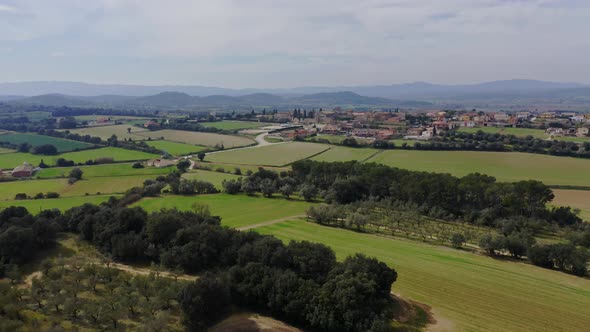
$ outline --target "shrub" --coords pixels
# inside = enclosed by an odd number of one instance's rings
[[[240,192],[241,191],[242,183],[241,178],[236,180],[237,179],[224,180],[222,181],[222,185],[224,189],[225,192],[229,194],[236,194]]]
[[[140,169],[145,167],[144,166],[143,164],[139,162],[135,162],[132,166],[132,168],[136,169]]]
[[[451,237],[451,243],[454,248],[461,248],[466,241],[464,235],[460,233],[453,233]]]
[[[15,196],[15,200],[23,200],[27,199],[27,195],[24,193],[17,193]]]
[[[45,198],[45,195],[44,194],[40,192],[41,193],[37,193],[34,197],[34,199],[41,199]]]
[[[45,196],[45,197],[50,199],[55,198],[59,198],[60,196],[60,194],[55,192],[48,192]]]

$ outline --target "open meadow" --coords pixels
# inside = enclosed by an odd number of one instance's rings
[[[98,158],[112,158],[116,161],[126,161],[145,160],[159,157],[158,155],[147,153],[141,151],[129,150],[113,147],[106,147],[102,148],[64,153],[59,155],[51,156],[34,155],[29,153],[12,153],[0,154],[0,168],[4,169],[13,168],[26,162],[36,166],[42,160],[49,165],[55,165],[57,158],[63,158],[67,160],[72,160],[76,163],[83,163],[89,160],[94,160]]]
[[[0,209],[12,206],[23,206],[32,214],[36,214],[43,210],[50,209],[57,209],[62,211],[88,203],[93,204],[99,204],[108,200],[112,196],[116,197],[119,195],[99,195],[101,196],[75,197],[62,197],[55,199],[22,200],[0,201]]]
[[[177,169],[173,166],[160,168],[156,167],[134,168],[132,167],[133,163],[118,163],[116,164],[106,164],[87,166],[63,167],[55,167],[43,169],[35,173],[35,178],[52,178],[67,177],[70,171],[75,167],[80,168],[83,172],[83,178],[102,177],[130,176],[137,175],[152,175],[155,177],[159,175],[165,175]]]
[[[48,179],[46,180],[21,180],[6,182],[0,182],[0,200],[14,200],[16,193],[24,193],[29,196],[33,196],[38,193],[46,194],[48,192],[54,192],[61,193],[68,185],[68,179]]]
[[[155,140],[151,141],[146,141],[146,144],[155,148],[159,150],[164,151],[172,155],[177,156],[181,156],[190,154],[197,153],[208,148],[201,146],[183,143],[174,142],[163,140]]]
[[[555,197],[551,204],[555,206],[571,206],[569,207],[580,209],[580,217],[586,221],[590,223],[590,191],[582,190],[575,190],[553,189]]]
[[[329,145],[316,144],[312,143],[290,142],[267,146],[212,153],[207,155],[206,160],[218,163],[226,163],[252,165],[273,166],[283,166],[299,160],[311,157],[320,153],[330,148]]]
[[[191,210],[194,204],[203,205],[207,205],[210,209],[212,215],[217,215],[222,217],[222,225],[238,228],[290,217],[304,215],[306,210],[312,203],[296,200],[288,200],[277,197],[271,199],[259,197],[254,197],[243,195],[214,194],[210,195],[184,196],[169,195],[158,198],[145,198],[131,206],[140,206],[149,212],[156,211],[166,208],[176,208],[180,210]]]
[[[65,187],[60,193],[62,196],[66,197],[90,195],[95,195],[108,194],[121,193],[121,194],[134,187],[141,187],[144,181],[150,179],[154,179],[156,175],[135,175],[131,176],[107,177],[98,177],[80,180],[73,184]]]
[[[10,153],[14,153],[16,151],[11,149],[0,147],[0,154]]]
[[[349,161],[354,160],[363,161],[368,159],[374,155],[379,152],[379,150],[368,148],[354,148],[335,146],[311,158],[311,160],[329,162],[345,161]]]
[[[146,139],[136,135],[133,133],[144,132],[148,130],[146,129],[137,127],[130,124],[125,124],[123,125],[118,125],[102,126],[90,127],[74,129],[68,129],[69,132],[81,135],[89,135],[93,137],[99,137],[104,140],[109,139],[113,134],[116,135],[119,140],[126,139],[130,138],[134,140],[141,140]],[[131,129],[131,133],[128,132],[128,129]],[[65,131],[64,129],[59,131]]]
[[[48,144],[55,146],[60,153],[65,152],[86,149],[93,145],[87,143],[70,140],[54,137],[34,134],[30,133],[10,133],[12,134],[0,135],[0,142],[9,142],[7,143],[18,145],[22,143],[29,143],[32,147]]]
[[[203,122],[199,124],[205,127],[211,127],[224,130],[233,130],[250,129],[264,127],[264,126],[273,125],[269,123],[260,122],[238,121],[221,121],[217,122]]]
[[[222,190],[223,189],[222,184],[223,180],[237,179],[241,177],[237,175],[212,171],[198,170],[191,170],[188,172],[183,174],[182,177],[186,179],[206,181],[212,183],[217,189]]]
[[[412,170],[444,173],[448,173],[458,176],[464,176],[470,173],[478,172],[496,177],[500,181],[515,181],[531,179],[542,181],[546,184],[553,185],[590,186],[590,177],[588,173],[590,169],[590,160],[586,159],[513,152],[446,151],[389,150],[387,150],[366,161]]]
[[[136,134],[143,139],[160,139],[193,145],[197,145],[213,147],[222,144],[226,149],[250,145],[256,142],[252,139],[247,137],[230,135],[226,135],[211,133],[186,131],[165,129],[164,130],[140,132]]]
[[[527,128],[519,128],[507,127],[503,128],[495,127],[482,127],[472,128],[462,127],[457,130],[460,132],[470,133],[474,134],[481,130],[485,133],[493,134],[498,133],[504,135],[513,135],[519,137],[524,137],[531,136],[538,139],[550,139],[551,137],[545,131],[541,129]],[[564,141],[581,143],[590,141],[590,138],[586,137],[560,136],[562,137],[553,137],[554,140]]]
[[[443,247],[439,247],[400,239],[391,239],[299,221],[287,221],[254,229],[259,233],[274,235],[283,240],[304,240],[326,244],[334,250],[339,260],[358,252],[374,257],[395,268],[399,275],[397,282],[393,284],[392,292],[431,306],[438,323],[432,329],[442,331],[585,331],[590,324],[590,280],[521,263],[501,260]]]
[[[228,163],[218,163],[207,161],[207,157],[203,163],[198,160],[194,160],[196,168],[208,168],[208,170],[216,170],[222,167],[226,171],[231,171],[233,174],[238,167],[242,174],[246,174],[248,171],[255,172],[262,166],[252,165],[247,165]],[[265,169],[276,171],[276,172],[287,171],[291,169],[290,167],[283,167],[266,166],[262,167]]]

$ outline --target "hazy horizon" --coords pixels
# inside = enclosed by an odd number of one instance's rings
[[[82,82],[96,84],[169,85],[194,85],[228,88],[279,88],[382,85],[415,82],[456,85],[515,79],[527,79],[558,82],[590,84],[590,69],[586,55],[590,53],[590,41],[579,36],[590,29],[590,2],[583,0],[429,0],[315,1],[305,0],[296,2],[263,0],[244,2],[227,0],[213,1],[98,0],[90,2],[67,0],[46,1],[34,0],[0,0],[0,67],[3,82],[56,81]]]

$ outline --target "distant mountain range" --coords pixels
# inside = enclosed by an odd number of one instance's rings
[[[201,86],[179,85],[164,85],[160,86],[92,84],[75,82],[34,82],[0,83],[0,101],[15,103],[76,106],[104,106],[203,107],[207,106],[226,107],[249,106],[351,106],[428,107],[434,104],[443,105],[467,105],[490,104],[502,105],[535,103],[566,104],[579,104],[590,105],[590,85],[575,83],[563,83],[529,80],[504,80],[477,84],[455,85],[444,85],[421,82],[401,84],[365,86],[306,87],[283,89],[231,89]]]
[[[265,93],[257,93],[238,96],[216,95],[201,97],[178,92],[164,92],[153,95],[137,97],[111,95],[93,96],[89,97],[83,96],[74,96],[59,94],[47,94],[29,97],[22,97],[18,98],[11,96],[3,101],[10,103],[23,105],[67,106],[74,107],[103,107],[184,109],[193,109],[214,108],[218,109],[262,107],[271,108],[310,107],[314,108],[342,106],[347,107],[387,107],[391,108],[400,107],[431,107],[431,103],[423,101],[417,101],[395,100],[383,98],[362,96],[351,92],[336,92],[312,94],[307,95],[287,97]]]

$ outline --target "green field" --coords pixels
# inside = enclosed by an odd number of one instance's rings
[[[86,203],[95,204],[99,204],[108,200],[111,195],[102,195],[100,196],[76,197],[72,197],[53,199],[26,200],[10,201],[0,201],[0,209],[12,206],[24,206],[30,213],[35,214],[47,209],[58,209],[63,211]]]
[[[215,170],[218,168],[222,168],[226,171],[234,172],[236,168],[239,168],[244,175],[248,171],[256,172],[262,166],[252,165],[245,165],[226,163],[216,163],[207,161],[206,157],[204,163],[197,160],[195,162],[197,167],[207,167],[211,170]],[[277,172],[286,171],[290,170],[290,167],[273,167],[265,166],[264,169],[272,170]]]
[[[69,185],[62,189],[60,194],[65,197],[79,196],[100,194],[123,193],[133,187],[141,187],[146,179],[155,179],[156,175],[135,175],[133,176],[105,177],[100,177],[85,179],[78,181],[72,185]]]
[[[349,255],[359,252],[378,258],[396,269],[399,274],[398,280],[393,286],[392,291],[410,299],[432,306],[434,314],[440,325],[434,330],[453,331],[586,331],[590,325],[590,280],[521,263],[505,261],[452,249],[403,240],[395,240],[297,221],[288,221],[255,229],[261,233],[274,235],[284,240],[305,240],[323,243],[333,248],[340,260]]]
[[[569,207],[580,209],[580,217],[586,221],[590,222],[590,191],[580,190],[573,190],[553,189],[555,197],[551,204],[555,206],[571,206]]]
[[[134,140],[142,140],[146,138],[138,136],[133,133],[144,132],[148,130],[146,129],[137,127],[130,124],[125,124],[123,125],[99,126],[95,127],[91,127],[75,129],[68,129],[69,132],[78,134],[83,136],[85,135],[89,135],[93,137],[99,137],[104,140],[109,139],[113,134],[116,135],[119,140],[130,138]],[[131,131],[131,134],[127,132],[130,127]]]
[[[104,118],[109,119],[109,118],[113,121],[120,120],[118,121],[133,120],[143,120],[143,122],[145,122],[151,120],[151,118],[144,117],[130,116],[107,115],[82,115],[80,116],[75,116],[74,118],[79,121],[95,121],[100,118]]]
[[[271,125],[273,124],[268,123],[258,122],[236,121],[222,121],[218,122],[203,122],[199,124],[205,127],[211,127],[220,129],[225,130],[232,130],[249,129],[258,128]]]
[[[368,148],[355,148],[343,147],[337,146],[339,147],[332,147],[328,150],[313,157],[312,160],[329,162],[344,161],[357,160],[362,161],[367,159],[379,152],[379,150]]]
[[[550,185],[559,185],[590,186],[590,176],[588,176],[590,168],[590,160],[586,159],[513,152],[488,152],[466,151],[427,151],[405,150],[387,150],[366,161],[413,170],[446,173],[461,176],[476,172],[494,176],[500,181],[514,181],[530,179],[538,180]]]
[[[92,146],[91,144],[76,141],[53,137],[40,135],[29,133],[14,133],[10,134],[7,134],[0,136],[0,141],[18,145],[22,143],[29,143],[32,147],[46,144],[50,144],[55,146],[60,153],[65,152],[86,149]]]
[[[512,135],[520,137],[533,136],[534,138],[545,139],[549,137],[544,130],[540,129],[526,128],[519,128],[507,127],[503,128],[497,127],[476,127],[472,128],[466,127],[461,127],[457,130],[460,132],[470,133],[474,134],[479,131],[483,131],[485,133],[492,134],[499,133],[505,135]]]
[[[156,155],[139,151],[122,149],[123,148],[108,147],[103,148],[87,150],[82,151],[70,152],[54,156],[43,156],[26,153],[16,153],[0,154],[0,168],[13,168],[25,162],[27,162],[33,165],[38,165],[42,159],[49,165],[55,165],[56,160],[59,158],[63,158],[68,160],[72,160],[77,163],[83,163],[89,160],[94,160],[98,158],[107,157],[113,158],[116,161],[124,161],[145,160],[159,157]]]
[[[471,133],[475,134],[480,130],[486,133],[492,133],[490,134],[499,133],[505,135],[512,135],[520,137],[532,136],[532,137],[540,139],[548,139],[551,137],[545,131],[541,129],[525,128],[516,128],[508,127],[504,128],[494,127],[490,127],[470,128],[462,127],[457,130],[461,132]],[[590,138],[586,137],[579,137],[562,136],[552,138],[555,140],[581,143],[590,141]]]
[[[389,140],[389,142],[394,143],[396,147],[402,147],[404,143],[405,144],[410,147],[414,146],[416,142],[420,142],[416,140],[394,139],[393,140]]]
[[[164,129],[166,130],[140,132],[136,136],[140,137],[143,139],[151,138],[152,139],[160,139],[193,145],[197,145],[213,147],[217,145],[221,144],[226,148],[230,148],[250,145],[256,143],[250,138],[241,136],[225,135],[212,133],[196,132]]]
[[[301,159],[311,157],[328,149],[331,146],[312,143],[290,142],[285,143],[261,147],[234,150],[208,154],[205,159],[213,162],[252,165],[258,165],[279,166],[286,165]]]
[[[11,153],[15,152],[16,151],[11,149],[0,147],[0,154]]]
[[[222,190],[222,181],[225,180],[236,179],[242,177],[237,175],[225,173],[211,171],[197,170],[191,170],[191,171],[182,175],[182,177],[188,179],[206,181],[211,183],[215,185],[218,189]],[[232,171],[234,169],[226,169]]]
[[[50,179],[46,180],[20,180],[0,183],[0,200],[13,200],[17,193],[24,193],[29,196],[33,196],[41,191],[44,194],[48,192],[56,192],[60,193],[68,186],[67,179]]]
[[[148,167],[136,169],[132,167],[132,163],[121,163],[119,164],[107,164],[88,166],[75,166],[83,170],[83,178],[102,177],[129,176],[132,175],[152,175],[155,177],[164,174],[164,175],[176,170],[176,167],[171,166],[171,167],[160,168],[154,167]],[[74,167],[56,167],[54,168],[47,168],[40,171],[35,174],[35,178],[52,178],[67,177],[69,173]]]
[[[221,216],[223,225],[236,228],[293,216],[304,215],[306,210],[312,204],[307,202],[292,200],[286,200],[278,197],[270,199],[258,197],[251,197],[244,195],[215,194],[213,195],[187,196],[166,196],[159,198],[145,198],[132,206],[141,206],[147,211],[157,211],[163,208],[177,208],[181,210],[190,210],[194,204],[208,205],[212,214]]]
[[[146,141],[146,144],[160,150],[176,156],[181,156],[190,154],[197,153],[208,148],[202,146],[198,146],[189,144],[174,142],[162,140],[158,140],[156,141]]]

